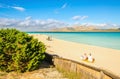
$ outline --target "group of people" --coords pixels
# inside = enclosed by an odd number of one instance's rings
[[[91,53],[87,55],[85,52],[84,55],[83,54],[80,58],[83,60],[90,62],[94,62],[96,60],[92,57]]]

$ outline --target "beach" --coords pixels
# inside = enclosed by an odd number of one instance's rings
[[[119,69],[120,65],[120,50],[107,48],[96,46],[83,44],[71,42],[66,41],[53,38],[52,37],[52,41],[50,41],[46,40],[48,36],[40,34],[29,34],[32,36],[45,44],[47,49],[46,48],[46,52],[50,54],[54,54],[64,58],[76,61],[82,63],[92,66],[103,69],[107,70],[113,73],[114,74],[118,75],[120,78],[120,73]],[[95,59],[95,62],[93,63],[82,61],[80,58],[80,56],[84,54],[84,53],[89,54],[90,52]]]

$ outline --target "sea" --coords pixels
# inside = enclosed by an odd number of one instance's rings
[[[42,34],[50,36],[54,38],[61,39],[62,40],[74,42],[79,43],[91,45],[103,47],[115,49],[120,50],[120,32],[26,32],[29,34]]]

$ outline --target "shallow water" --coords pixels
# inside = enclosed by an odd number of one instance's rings
[[[99,46],[104,47],[116,49],[120,50],[120,32],[28,32],[26,33],[35,34],[43,34],[51,36],[55,38],[56,38],[64,40],[69,41],[80,43],[91,45]]]

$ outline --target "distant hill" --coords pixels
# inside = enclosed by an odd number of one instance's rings
[[[53,32],[120,32],[120,28],[114,28],[104,29],[98,28],[94,26],[72,26],[74,27],[69,27],[57,28],[50,30]]]

